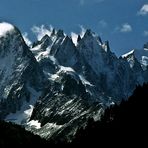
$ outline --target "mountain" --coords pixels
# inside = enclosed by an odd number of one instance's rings
[[[99,99],[105,96],[106,100],[108,100],[108,96],[112,98],[112,101],[121,101],[115,98],[127,98],[131,94],[135,87],[135,82],[136,76],[133,76],[132,71],[129,65],[125,60],[121,58],[121,59],[117,58],[115,54],[110,51],[109,42],[102,43],[101,39],[90,30],[87,30],[83,38],[77,42],[77,46],[74,45],[70,37],[64,35],[63,31],[55,31],[55,29],[53,34],[48,38],[52,43],[44,45],[44,38],[47,38],[47,34],[42,40],[38,42],[37,46],[35,46],[31,49],[40,65],[44,70],[44,74],[48,77],[46,78],[52,79],[57,76],[60,66],[68,67],[72,68],[79,77],[87,89],[87,91],[91,94],[93,98]],[[41,48],[44,46],[47,48]],[[61,33],[59,37],[59,32]]]
[[[37,144],[38,145],[43,146],[47,146],[47,144],[49,145],[47,141],[45,139],[41,139],[39,136],[35,135],[30,132],[25,130],[26,129],[18,125],[12,123],[8,123],[3,121],[0,121],[0,146],[1,148],[13,146],[32,146]]]
[[[130,66],[126,59],[122,58],[117,58],[115,54],[111,52],[108,41],[104,43],[102,43],[101,39],[95,34],[90,30],[86,30],[85,36],[78,40],[77,46],[74,45],[70,37],[64,35],[63,31],[59,31],[61,32],[60,38],[55,32],[54,35],[55,40],[53,40],[53,35],[47,36],[54,42],[46,47],[42,53],[43,49],[38,49],[38,55],[42,55],[39,61],[41,67],[44,67],[44,72],[47,77],[51,82],[51,86],[36,104],[35,108],[32,115],[31,120],[37,121],[42,124],[40,129],[36,129],[36,133],[47,139],[54,139],[63,141],[68,139],[73,135],[80,124],[85,126],[85,121],[87,121],[90,117],[99,118],[103,111],[104,107],[115,102],[119,103],[123,98],[127,99],[132,93],[137,84],[142,84],[145,80],[143,74],[144,72],[140,65],[141,64],[137,61],[138,66],[138,62],[140,66],[134,69],[138,72],[133,74],[133,70]],[[30,50],[34,51],[39,45]],[[60,42],[60,47],[57,41],[57,37]],[[41,42],[40,46],[45,43]],[[49,93],[50,89],[53,91]],[[38,59],[39,56],[35,57]]]
[[[138,79],[139,84],[141,84],[146,81],[147,83],[148,79],[147,78],[148,70],[147,65],[148,67],[148,43],[146,43],[145,45],[144,43],[143,49],[135,49],[131,51],[130,52],[123,55],[122,56],[123,58],[127,60],[130,65],[131,68],[137,76],[137,81]]]
[[[100,120],[101,115],[103,114],[106,107],[116,103],[119,104],[122,99],[127,99],[133,92],[137,85],[148,81],[148,72],[147,67],[143,68],[139,59],[133,54],[128,59],[126,55],[119,58],[111,51],[108,41],[102,42],[101,38],[90,30],[88,28],[83,37],[78,36],[77,42],[76,46],[70,37],[65,34],[63,30],[52,29],[51,35],[45,35],[41,40],[34,42],[31,48],[27,46],[18,28],[8,23],[0,23],[0,28],[2,28],[0,32],[0,89],[1,98],[0,101],[0,119],[4,119],[7,121],[11,121],[23,125],[27,129],[40,136],[49,140],[64,141],[71,141],[79,127],[85,127],[89,118],[94,118],[94,120]],[[144,50],[148,48],[146,43]],[[146,52],[141,55],[145,56]]]
[[[106,109],[104,115],[102,115],[101,120],[96,122],[91,119],[90,119],[86,128],[85,129],[81,128],[78,131],[75,138],[71,144],[77,144],[81,145],[85,144],[90,145],[94,145],[98,144],[99,146],[106,147],[120,147],[121,145],[125,147],[128,146],[141,146],[145,148],[148,146],[147,140],[148,136],[146,133],[147,129],[148,131],[147,122],[147,107],[148,99],[147,101],[148,95],[147,91],[148,89],[148,84],[144,84],[143,86],[138,86],[135,90],[132,96],[131,95],[127,101],[123,100],[119,105],[110,106],[110,107]]]
[[[33,106],[32,106],[35,102],[42,90],[44,81],[44,77],[43,73],[38,64],[34,56],[25,43],[22,36],[20,32],[16,27],[11,25],[12,24],[4,23],[0,23],[0,28],[5,29],[1,31],[0,32],[0,97],[0,110],[1,110],[0,114],[0,118],[2,119],[7,118],[7,120],[12,120],[17,122],[21,124],[21,123],[26,121],[31,115],[32,109],[33,111]]]
[[[122,57],[127,59],[130,63],[130,66],[133,67],[135,62],[134,57],[136,58],[141,65],[141,66],[145,71],[147,69],[148,63],[148,43],[146,43],[143,47],[143,49],[135,49],[131,51],[130,52],[123,55],[122,56]]]
[[[99,99],[101,95],[100,92],[105,94],[105,96],[108,96],[112,98],[112,101],[120,101],[119,99],[117,100],[116,98],[124,98],[128,97],[131,92],[129,91],[133,90],[133,86],[130,83],[129,78],[132,82],[132,79],[131,70],[128,63],[122,59],[118,59],[115,54],[110,51],[109,42],[105,42],[105,43],[100,42],[100,37],[99,37],[95,34],[90,31],[92,30],[87,30],[84,36],[78,44],[78,50],[80,54],[81,59],[83,59],[81,70],[83,74],[83,77],[90,81],[98,90],[97,89],[97,94],[100,94],[96,97]]]

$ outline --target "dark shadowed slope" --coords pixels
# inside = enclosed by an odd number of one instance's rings
[[[23,146],[26,145],[24,146],[40,145],[45,145],[47,144],[46,140],[42,139],[38,136],[33,134],[30,132],[25,130],[25,129],[18,125],[16,125],[12,123],[8,123],[4,121],[0,121],[0,147],[10,146],[17,145]]]
[[[147,115],[148,109],[147,104],[148,106],[148,85],[144,83],[143,87],[139,86],[136,89],[133,94],[128,100],[129,101],[122,101],[120,105],[118,106],[116,105],[106,109],[101,121],[95,122],[92,120],[89,121],[88,125],[85,130],[81,129],[77,132],[76,137],[72,144],[94,144],[106,146],[115,147],[115,146],[122,147],[123,145],[128,147],[130,145],[137,145],[144,148],[148,145],[148,137],[147,133],[148,129]]]

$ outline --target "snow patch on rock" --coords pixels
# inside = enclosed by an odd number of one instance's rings
[[[0,24],[0,37],[5,36],[7,33],[12,31],[13,29],[14,31],[14,26],[8,23],[4,22],[3,22],[1,23]]]

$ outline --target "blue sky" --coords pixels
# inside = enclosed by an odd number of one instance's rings
[[[27,32],[28,36],[31,40],[35,40],[35,36],[30,29],[34,26],[41,26],[43,23],[46,27],[51,25],[56,28],[60,28],[64,30],[67,34],[74,32],[79,33],[81,29],[80,25],[81,26],[92,29],[96,33],[101,36],[102,40],[109,40],[112,51],[113,51],[118,55],[125,53],[131,49],[136,48],[142,48],[143,44],[148,41],[148,0],[0,0],[0,21],[7,21],[16,25],[20,29],[22,33]]]

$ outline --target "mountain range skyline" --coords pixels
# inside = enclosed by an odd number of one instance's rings
[[[51,28],[49,36],[45,34],[40,40],[33,43],[31,47],[27,46],[19,29],[19,28],[9,23],[4,22],[0,24],[0,94],[0,119],[3,120],[13,122],[17,124],[25,126],[26,129],[48,140],[52,139],[57,140],[68,141],[72,140],[73,136],[78,128],[84,127],[88,120],[92,117],[95,121],[99,120],[104,111],[105,108],[114,104],[120,104],[122,99],[127,99],[133,92],[137,85],[141,85],[148,82],[148,43],[145,43],[142,50],[134,50],[118,58],[111,50],[108,42],[103,42],[100,37],[89,29],[84,32],[84,36],[81,33],[74,45],[72,38],[65,34],[63,30],[56,30]],[[43,35],[42,29],[38,31]]]
[[[135,132],[130,135],[128,129],[125,133],[130,137],[137,137],[137,141],[142,136],[137,134],[137,128],[142,134],[143,129],[147,130],[146,121],[146,100],[148,85],[148,0],[146,0],[63,0],[1,0],[0,5],[0,128],[2,131],[0,134],[0,145],[10,144],[11,142],[23,144],[33,143],[38,139],[37,141],[45,144],[49,142],[54,144],[65,143],[84,143],[91,142],[90,137],[99,135],[110,144],[105,135],[115,144],[117,136],[124,142],[124,127],[133,128]],[[118,133],[113,136],[113,127],[117,128]],[[103,142],[100,138],[96,138],[96,143]],[[139,126],[134,129],[133,125]],[[123,135],[123,139],[118,135]],[[116,127],[120,127],[121,131]],[[113,140],[110,139],[111,134]]]
[[[148,10],[148,5],[146,0],[131,0],[130,2],[127,0],[123,1],[113,0],[70,0],[72,1],[65,0],[61,1],[57,0],[52,1],[44,0],[28,0],[24,1],[14,0],[15,1],[2,0],[0,7],[0,21],[5,21],[9,22],[18,26],[23,34],[31,40],[32,42],[36,40],[36,36],[32,32],[33,28],[40,29],[44,28],[45,30],[51,25],[56,28],[60,28],[64,30],[66,34],[71,35],[71,34],[76,35],[73,33],[79,34],[82,29],[90,29],[98,34],[104,41],[107,40],[110,42],[110,46],[113,52],[114,52],[119,56],[135,48],[142,49],[142,45],[147,42],[148,30],[147,26]]]

